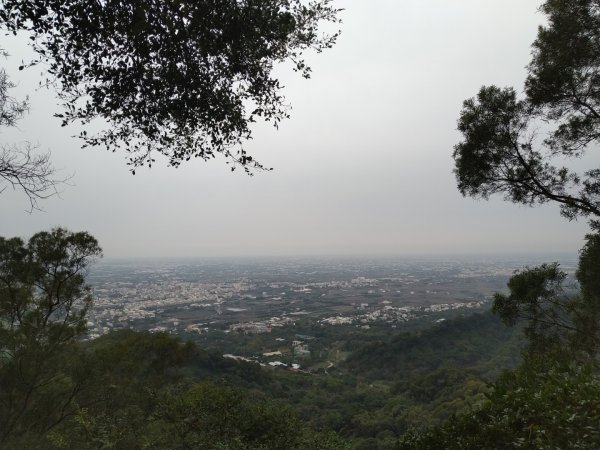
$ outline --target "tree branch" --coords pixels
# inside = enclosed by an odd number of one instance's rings
[[[71,177],[59,178],[55,176],[57,172],[50,161],[50,153],[35,154],[36,147],[27,142],[22,146],[13,145],[0,147],[0,179],[4,180],[4,188],[0,183],[0,193],[9,185],[15,190],[19,190],[27,196],[30,204],[29,212],[40,209],[38,201],[55,195],[59,195],[58,186],[69,181]]]
[[[538,188],[537,193],[544,196],[549,199],[570,206],[574,206],[581,210],[593,215],[600,216],[600,209],[584,199],[565,195],[557,194],[543,184],[535,175],[530,166],[526,161],[520,151],[518,142],[513,142],[513,147],[520,163],[527,173],[530,179],[535,186],[531,186],[530,189],[532,192],[536,192],[535,188]],[[515,181],[520,182],[520,180],[516,180]]]

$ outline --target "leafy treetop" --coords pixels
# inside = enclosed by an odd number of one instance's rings
[[[484,85],[476,97],[465,101],[457,126],[464,139],[454,148],[455,170],[459,189],[463,195],[486,198],[495,193],[503,193],[508,200],[527,205],[552,201],[560,203],[562,215],[570,219],[580,216],[589,217],[595,227],[600,225],[600,168],[593,168],[579,173],[563,165],[563,159],[581,157],[591,145],[600,143],[600,0],[547,0],[541,9],[549,18],[548,25],[539,29],[538,36],[533,45],[533,57],[528,69],[524,99],[518,99],[515,89]],[[553,128],[544,139],[537,139],[541,123]]]
[[[57,228],[47,232],[40,232],[32,236],[26,244],[19,238],[7,239],[0,237],[0,345],[14,357],[20,352],[24,341],[34,341],[46,348],[64,343],[80,336],[86,327],[85,314],[91,302],[91,291],[85,280],[86,268],[92,260],[102,254],[97,240],[85,232],[73,233],[61,228]]]

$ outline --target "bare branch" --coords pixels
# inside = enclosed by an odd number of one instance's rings
[[[40,209],[38,201],[59,194],[58,186],[68,182],[70,177],[61,178],[57,177],[57,172],[50,160],[50,152],[42,153],[37,153],[37,147],[28,142],[20,146],[15,144],[0,146],[0,194],[8,186],[21,191],[27,196],[30,206],[29,212]]]
[[[57,177],[57,171],[50,161],[50,152],[40,154],[36,145],[26,142],[22,144],[12,144],[0,143],[0,194],[9,186],[24,193],[28,199],[30,207],[28,211],[41,210],[37,201],[59,194],[58,186],[69,181],[70,176],[62,178]],[[0,127],[14,127],[17,123],[29,110],[28,97],[24,100],[19,100],[9,95],[9,90],[15,87],[14,83],[10,80],[4,69],[0,68]],[[0,47],[0,56],[8,57],[8,54]]]

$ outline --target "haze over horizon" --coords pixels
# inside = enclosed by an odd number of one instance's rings
[[[467,0],[457,3],[434,0],[381,1],[376,4],[351,0],[342,2],[342,34],[336,46],[320,55],[306,55],[314,73],[309,81],[284,66],[279,71],[292,116],[276,130],[268,124],[256,124],[254,139],[246,144],[247,151],[272,170],[249,177],[239,170],[232,174],[221,158],[205,163],[196,159],[178,169],[168,168],[162,159],[151,169],[137,170],[135,177],[129,173],[124,154],[81,148],[74,128],[62,128],[52,114],[60,112],[53,91],[35,89],[41,79],[39,67],[20,72],[16,69],[30,54],[23,39],[14,39],[5,45],[11,56],[4,64],[17,87],[12,93],[17,99],[29,94],[32,110],[15,129],[3,129],[2,142],[31,141],[52,152],[54,164],[66,175],[73,173],[72,186],[65,186],[60,196],[41,202],[44,212],[27,213],[27,198],[7,188],[0,196],[3,217],[0,236],[26,236],[59,225],[75,231],[86,230],[98,239],[106,257],[203,257],[324,255],[483,254],[576,254],[588,229],[586,221],[570,222],[560,217],[557,205],[525,208],[495,197],[486,202],[462,197],[456,187],[451,150],[460,138],[455,126],[463,100],[475,95],[482,85],[514,86],[521,93],[531,46],[543,17],[537,10],[540,0]]]
[[[438,253],[434,252],[392,253],[349,253],[343,254],[321,253],[291,254],[261,254],[257,253],[241,255],[232,254],[226,255],[153,255],[137,256],[125,255],[115,256],[111,255],[102,257],[101,261],[110,263],[129,262],[138,262],[143,263],[152,261],[186,263],[184,262],[201,263],[215,261],[224,261],[234,263],[243,263],[257,261],[302,261],[306,262],[327,260],[336,261],[366,261],[370,260],[378,262],[387,261],[403,261],[407,262],[420,260],[429,261],[460,261],[495,260],[502,261],[514,259],[516,260],[545,262],[556,261],[560,263],[576,261],[579,252],[569,251],[514,251],[498,252],[456,252]]]

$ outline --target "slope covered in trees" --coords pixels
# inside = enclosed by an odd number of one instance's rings
[[[498,373],[496,368],[506,368],[516,365],[515,354],[519,355],[519,341],[515,333],[501,324],[500,320],[490,314],[476,315],[443,322],[421,332],[401,334],[386,342],[368,344],[352,353],[343,364],[351,371],[356,371],[371,379],[403,380],[406,376],[425,376],[433,370],[451,368],[461,368],[478,366],[481,373],[491,381]]]
[[[83,341],[90,290],[84,277],[88,266],[101,252],[96,241],[86,233],[72,233],[62,228],[34,235],[27,243],[19,239],[0,239],[0,345],[3,353],[0,362],[0,416],[3,422],[2,448],[73,448],[175,448],[361,448],[388,447],[411,427],[438,423],[452,413],[462,411],[484,394],[491,367],[509,363],[519,354],[515,334],[489,314],[452,320],[428,326],[411,334],[397,332],[386,342],[371,342],[351,353],[346,363],[316,372],[292,372],[226,358],[217,349],[206,350],[167,334],[126,330],[113,332],[92,341]],[[358,342],[351,331],[333,328],[319,332],[322,346],[338,346],[347,332],[353,346]],[[291,338],[304,327],[321,325],[306,325],[288,330]],[[369,330],[360,330],[362,336],[368,336]]]

